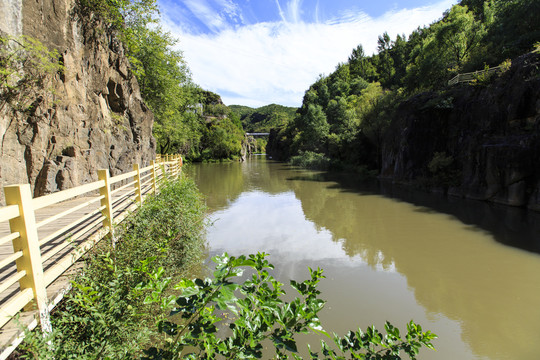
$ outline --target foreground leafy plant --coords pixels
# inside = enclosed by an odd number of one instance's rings
[[[291,280],[290,284],[299,294],[290,303],[283,300],[283,284],[275,279],[270,273],[274,266],[266,260],[267,254],[260,253],[256,255],[233,257],[226,254],[212,258],[216,265],[213,279],[182,280],[176,287],[181,293],[174,302],[164,300],[159,294],[161,290],[153,284],[145,285],[155,291],[144,300],[148,303],[159,302],[164,309],[171,304],[170,316],[180,315],[182,321],[163,319],[158,322],[158,329],[167,337],[164,347],[153,347],[146,351],[147,359],[257,359],[263,357],[263,342],[267,341],[273,344],[276,359],[287,359],[291,356],[295,359],[301,359],[295,338],[296,334],[315,332],[331,340],[331,336],[322,328],[318,315],[325,302],[318,297],[320,293],[316,286],[324,276],[322,269],[310,270],[310,278],[302,282]],[[405,339],[401,338],[399,330],[387,322],[385,328],[387,334],[383,336],[373,325],[363,332],[359,329],[342,337],[334,334],[331,345],[322,340],[320,353],[309,349],[310,359],[400,359],[401,351],[414,360],[423,345],[433,350],[431,342],[437,336],[429,331],[423,332],[420,326],[411,321],[408,325]],[[246,267],[252,275],[243,277]]]

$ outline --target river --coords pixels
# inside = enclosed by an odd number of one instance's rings
[[[274,275],[287,284],[289,279],[304,280],[309,268],[323,267],[326,278],[319,285],[327,305],[320,315],[324,328],[343,335],[348,330],[373,324],[382,330],[386,319],[403,331],[411,319],[440,336],[434,342],[437,352],[422,348],[419,359],[463,359],[540,359],[540,215],[519,209],[416,192],[376,184],[364,185],[352,175],[330,174],[299,169],[258,156],[244,163],[191,165],[188,170],[206,196],[213,224],[208,230],[209,256],[227,251],[231,256],[265,251],[276,268]]]

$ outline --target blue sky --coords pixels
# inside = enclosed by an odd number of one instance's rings
[[[444,11],[452,6],[458,0],[219,0],[159,0],[164,27],[180,40],[178,49],[182,50],[192,72],[193,80],[203,88],[220,94],[227,105],[238,104],[256,107],[274,103],[290,106],[300,106],[304,91],[322,74],[330,74],[339,62],[345,62],[352,50],[360,43],[368,54],[376,52],[377,36],[386,31],[394,38],[398,34],[408,34],[419,26],[427,25],[439,19]]]

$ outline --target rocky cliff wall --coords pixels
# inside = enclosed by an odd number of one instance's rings
[[[81,19],[74,10],[75,0],[0,0],[0,31],[15,36],[25,35],[38,39],[50,49],[57,49],[65,68],[63,72],[54,75],[48,82],[50,88],[42,90],[36,98],[29,101],[33,105],[25,109],[16,110],[9,106],[3,106],[0,111],[0,185],[19,183],[30,183],[35,197],[97,180],[97,169],[108,168],[113,176],[132,169],[132,164],[137,162],[144,166],[155,156],[155,141],[152,135],[153,115],[142,100],[137,82],[130,70],[130,66],[120,42],[98,22],[89,23],[87,19]]]
[[[441,93],[422,93],[401,104],[385,140],[381,177],[394,182],[420,184],[457,196],[488,201],[540,210],[540,54],[528,54],[513,61],[511,69],[484,84],[458,86]],[[438,156],[438,167],[433,165],[437,152]]]

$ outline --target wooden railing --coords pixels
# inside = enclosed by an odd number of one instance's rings
[[[469,83],[474,81],[478,79],[480,76],[485,75],[490,75],[497,72],[502,71],[502,66],[498,66],[496,67],[490,68],[486,70],[481,70],[473,72],[465,73],[456,75],[455,77],[448,81],[448,85],[451,86],[460,83]]]
[[[133,165],[133,171],[113,177],[109,176],[109,170],[98,170],[98,181],[37,198],[32,198],[30,184],[4,186],[6,206],[0,207],[0,226],[9,221],[9,234],[0,238],[0,246],[3,250],[0,256],[0,328],[22,310],[38,310],[41,327],[45,331],[50,331],[49,313],[56,303],[47,297],[47,288],[89,249],[106,236],[110,236],[114,244],[114,225],[118,223],[141,204],[146,196],[157,193],[165,177],[176,177],[181,173],[182,159],[179,155],[158,155],[156,161],[152,161],[150,166],[140,168],[138,163]],[[48,217],[39,213],[49,209]],[[61,223],[66,217],[68,222],[65,226]],[[10,252],[9,243],[13,244]]]

